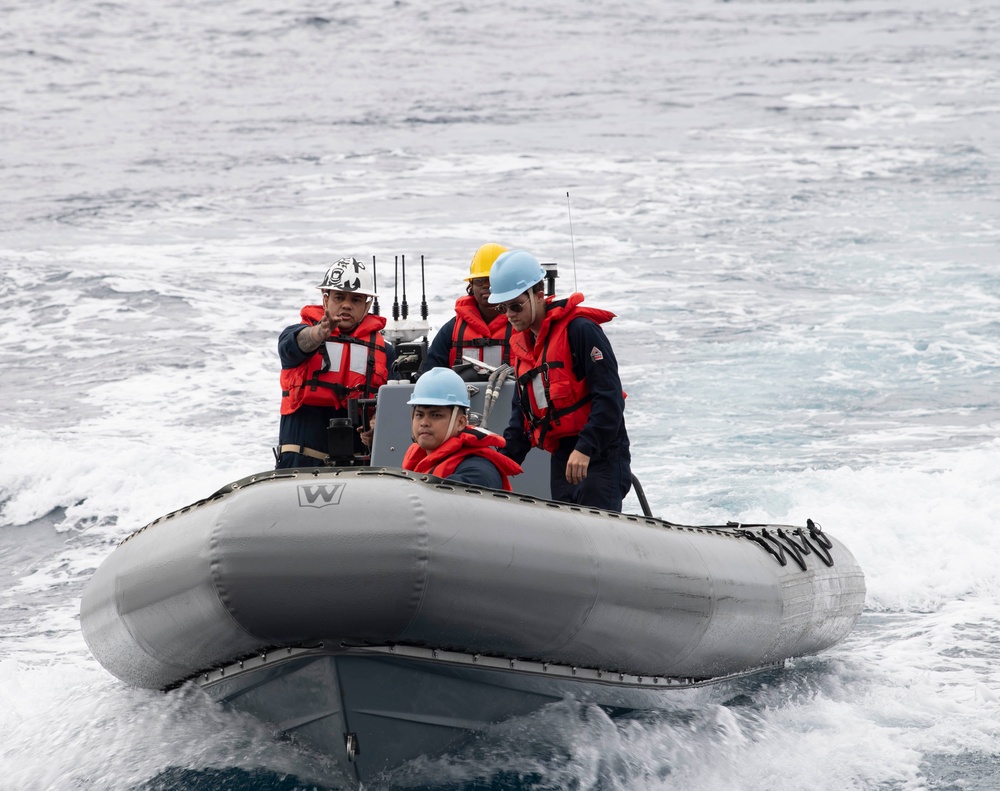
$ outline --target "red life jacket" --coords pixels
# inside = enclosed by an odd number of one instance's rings
[[[335,327],[330,337],[303,363],[295,368],[282,370],[280,379],[282,391],[281,415],[293,414],[302,404],[340,408],[346,407],[348,397],[372,397],[380,386],[387,382],[388,374],[385,341],[381,331],[386,323],[386,318],[369,314],[350,332],[343,334]],[[311,326],[321,322],[325,309],[320,305],[308,305],[301,310],[302,322]]]
[[[455,302],[456,319],[453,330],[449,362],[450,367],[461,361],[463,356],[470,356],[494,366],[510,362],[510,338],[512,329],[504,314],[499,314],[488,324],[483,320],[475,298],[471,296],[465,296]]]
[[[584,298],[579,292],[557,300],[553,296],[546,299],[546,314],[534,344],[530,328],[515,334],[510,341],[517,379],[521,409],[525,417],[525,430],[534,445],[550,452],[557,450],[561,438],[578,435],[588,422],[593,396],[585,378],[579,380],[573,372],[572,357],[568,339],[568,327],[573,318],[584,317],[603,325],[616,315],[608,311],[589,307],[578,307]]]
[[[516,462],[500,453],[494,448],[503,447],[506,443],[502,436],[477,428],[465,428],[457,435],[448,439],[437,448],[429,453],[415,443],[411,444],[404,457],[402,464],[403,469],[444,478],[452,474],[464,459],[470,456],[481,456],[494,464],[500,472],[503,490],[512,491],[508,476],[520,474],[523,470]]]

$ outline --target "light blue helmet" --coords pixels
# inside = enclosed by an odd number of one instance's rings
[[[545,279],[545,272],[538,260],[525,250],[512,250],[499,256],[493,264],[489,274],[491,292],[488,303],[497,304],[510,301]]]
[[[465,382],[460,375],[450,368],[436,367],[427,371],[417,380],[410,399],[406,404],[417,406],[458,406],[466,409],[470,407],[470,401]]]

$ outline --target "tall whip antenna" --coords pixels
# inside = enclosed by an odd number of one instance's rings
[[[401,315],[404,322],[408,317],[408,309],[406,291],[405,257],[405,254],[401,256],[402,286],[402,306]]]
[[[398,322],[399,318],[398,285],[399,283],[399,256],[395,255],[394,284],[394,295],[392,309],[393,320]]]
[[[421,313],[421,318],[426,321],[428,317],[428,308],[426,300],[425,274],[424,269],[424,256],[422,253],[421,258],[421,305],[420,309]]]
[[[574,291],[578,291],[577,283],[577,279],[575,255],[575,246],[572,221],[572,217],[570,201],[570,194],[567,190],[566,195],[571,238],[571,245],[574,280]]]

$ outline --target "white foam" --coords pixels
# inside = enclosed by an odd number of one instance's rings
[[[126,788],[136,786],[171,768],[206,769],[237,766],[250,770],[261,767],[336,787],[343,785],[346,779],[328,762],[274,739],[270,726],[217,705],[197,690],[187,689],[168,694],[126,688],[94,664],[58,662],[43,668],[25,669],[12,659],[0,660],[0,759],[4,767],[3,786],[27,791],[55,788]]]

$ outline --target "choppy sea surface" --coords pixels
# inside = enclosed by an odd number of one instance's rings
[[[324,266],[342,255],[424,258],[431,324],[446,321],[475,247],[489,240],[527,248],[561,265],[560,287],[619,314],[608,330],[622,366],[635,468],[656,514],[680,523],[816,520],[850,547],[867,573],[868,599],[860,625],[840,647],[769,674],[681,693],[663,713],[612,720],[599,710],[566,702],[494,729],[470,746],[408,768],[396,781],[420,789],[545,789],[987,791],[1000,787],[1000,9],[987,0],[679,0],[511,2],[134,2],[6,0],[0,10],[0,789],[158,790],[350,788],[328,760],[273,737],[268,725],[210,703],[194,690],[165,694],[126,688],[92,660],[78,628],[79,594],[93,570],[132,529],[270,465],[278,420],[276,336],[310,300]]]

